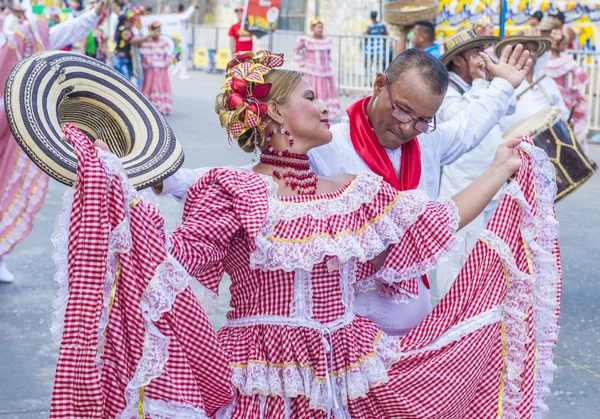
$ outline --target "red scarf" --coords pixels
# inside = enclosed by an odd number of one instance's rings
[[[370,96],[353,103],[347,110],[349,118],[351,140],[354,148],[370,169],[376,174],[382,176],[384,180],[398,190],[403,191],[417,188],[421,177],[421,155],[419,143],[416,137],[401,146],[401,160],[399,177],[395,171],[393,165],[383,147],[379,142],[374,131],[370,125],[366,112],[366,108],[371,98]],[[423,274],[422,280],[425,285],[429,290],[430,286],[427,276]]]
[[[354,149],[374,173],[383,177],[385,181],[398,190],[403,191],[417,188],[421,177],[421,156],[420,147],[416,137],[401,146],[401,161],[399,178],[396,173],[393,165],[384,149],[379,142],[374,131],[371,127],[366,114],[366,107],[372,97],[367,97],[352,104],[347,111],[350,121],[350,134]]]

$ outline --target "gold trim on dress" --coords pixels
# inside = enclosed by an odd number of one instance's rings
[[[314,379],[323,382],[328,380],[324,377],[316,376],[316,370],[309,364],[303,364],[298,362],[280,363],[273,364],[266,361],[256,360],[248,360],[248,363],[236,363],[230,362],[229,365],[233,368],[247,369],[250,364],[256,364],[266,366],[270,368],[277,368],[296,367],[310,369],[314,375],[315,373]],[[376,353],[371,351],[371,353],[360,356],[356,362],[346,366],[340,370],[330,373],[329,376],[339,376],[347,372],[360,366],[364,360],[374,357]],[[383,332],[380,329],[372,344],[373,351],[379,342]]]
[[[336,233],[332,237],[336,239],[344,235],[348,235],[355,236],[363,232],[373,224],[378,221],[382,219],[391,208],[398,202],[402,195],[402,192],[398,192],[395,199],[385,207],[382,213],[378,216],[366,222],[362,227],[355,231],[351,230],[346,230]],[[307,242],[316,237],[327,237],[332,235],[328,233],[315,233],[301,239],[294,239],[280,238],[271,236],[266,238],[267,240],[272,242],[291,243],[302,243]]]

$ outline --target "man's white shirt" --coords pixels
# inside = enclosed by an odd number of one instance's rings
[[[530,118],[541,110],[554,106],[560,108],[562,116],[567,121],[570,112],[565,105],[559,89],[554,80],[547,76],[542,79],[533,87],[528,90],[530,83],[525,79],[515,91],[515,96],[523,95],[517,101],[515,113],[506,117],[500,122],[501,131],[505,133],[521,122]]]
[[[467,186],[489,167],[497,149],[502,141],[502,133],[497,123],[476,147],[461,156],[452,163],[443,165],[438,199],[449,199]],[[490,82],[482,79],[474,79],[471,85],[467,84],[461,77],[450,71],[450,80],[456,87],[450,87],[437,114],[440,121],[450,121],[464,109],[470,103],[481,98],[488,88]],[[513,94],[505,115],[512,115],[515,111],[515,100]],[[461,89],[464,93],[462,93],[457,89]]]
[[[502,140],[502,133],[497,123],[477,146],[469,152],[464,154],[451,164],[443,166],[441,175],[439,196],[440,200],[449,199],[467,186],[489,167]],[[483,213],[456,234],[463,240],[458,248],[443,261],[439,262],[436,272],[436,283],[438,297],[443,297],[451,287],[476,242],[470,235],[474,233],[476,238],[480,230],[484,228],[497,207],[499,194],[486,206]],[[488,88],[489,82],[482,79],[473,79],[471,86],[455,73],[449,72],[451,86],[448,90],[438,114],[438,118],[442,121],[449,121],[461,112],[471,102],[479,99]],[[512,114],[515,110],[515,99],[513,94],[506,114]]]

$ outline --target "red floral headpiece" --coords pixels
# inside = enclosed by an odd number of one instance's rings
[[[274,68],[282,66],[284,62],[283,54],[274,54],[268,51],[261,51],[257,53],[247,52],[237,53],[233,59],[228,63],[226,70],[226,79],[224,85],[223,104],[226,109],[220,112],[221,125],[226,129],[230,142],[232,137],[236,139],[249,130],[254,130],[252,141],[256,139],[256,134],[262,134],[266,126],[267,122],[264,117],[267,113],[267,102],[260,102],[269,95],[271,88],[271,83],[265,83],[263,76]]]

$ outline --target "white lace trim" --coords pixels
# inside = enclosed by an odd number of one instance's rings
[[[566,55],[561,57],[549,60],[544,70],[546,75],[552,78],[562,77],[570,72],[577,67],[577,64],[573,58],[569,55]]]
[[[393,285],[402,282],[421,277],[437,266],[442,261],[448,259],[448,255],[459,247],[463,239],[454,237],[449,241],[434,255],[415,264],[399,270],[387,267],[383,267],[374,275],[375,279],[389,285]],[[418,294],[413,294],[399,288],[402,293],[389,296],[396,303],[408,303],[413,299],[418,297]]]
[[[459,228],[460,224],[460,217],[458,209],[455,202],[451,199],[447,199],[449,200],[444,200],[439,203],[443,205],[447,212],[449,219],[447,228],[454,236]]]
[[[509,246],[494,233],[489,230],[483,230],[480,235],[480,239],[489,247],[496,251],[501,259],[508,275],[508,284],[502,312],[504,327],[505,369],[502,378],[504,384],[502,395],[502,411],[503,417],[512,418],[520,417],[517,408],[522,399],[521,385],[523,380],[523,373],[527,356],[527,326],[526,319],[531,303],[532,285],[533,278],[528,274],[519,270]],[[514,181],[509,185],[507,193],[511,194],[518,190]]]
[[[542,150],[523,142],[520,147],[530,155],[534,174],[536,209],[535,216],[525,201],[520,203],[521,214],[523,221],[521,225],[521,233],[529,248],[534,279],[533,322],[535,331],[534,338],[537,346],[536,373],[536,379],[534,384],[532,418],[542,418],[549,408],[545,405],[545,398],[550,392],[549,385],[553,379],[553,371],[557,368],[553,362],[553,357],[559,329],[558,322],[559,303],[558,298],[558,285],[560,278],[558,267],[552,253],[558,236],[558,224],[554,211],[554,202],[557,190],[555,178],[555,170],[547,155]]]
[[[59,285],[59,289],[52,303],[54,310],[52,315],[53,323],[51,329],[52,335],[55,342],[60,345],[63,336],[64,326],[64,321],[69,295],[68,262],[68,245],[70,220],[74,196],[74,189],[68,189],[63,196],[63,208],[56,217],[55,225],[55,229],[51,239],[54,249],[52,257],[56,268],[54,279]]]
[[[98,333],[98,347],[95,362],[101,373],[104,363],[102,357],[106,340],[106,329],[108,325],[113,296],[113,288],[117,279],[118,261],[118,254],[123,254],[128,252],[132,246],[132,239],[130,229],[130,204],[133,198],[130,194],[126,194],[124,205],[125,217],[109,234],[107,256],[107,266],[102,294],[103,302],[101,313],[99,318]],[[121,165],[117,155],[99,150],[98,156],[107,174],[110,178],[109,182],[113,182],[113,177],[118,175]],[[121,181],[122,184],[128,183]]]
[[[481,313],[453,326],[443,333],[435,340],[429,344],[416,349],[400,353],[400,357],[409,356],[425,352],[438,350],[454,342],[456,342],[484,327],[501,321],[502,317],[502,306],[499,305],[487,311]]]
[[[256,238],[256,249],[250,256],[250,265],[252,269],[293,271],[299,269],[310,271],[316,265],[322,262],[327,255],[336,257],[340,265],[355,256],[361,262],[372,259],[383,251],[390,245],[398,242],[407,230],[425,210],[429,199],[423,191],[411,191],[402,193],[393,204],[380,216],[374,219],[358,233],[350,233],[333,236],[328,234],[322,235],[316,235],[303,242],[293,242],[273,241],[268,239],[273,235],[274,229],[280,219],[278,199],[270,197],[268,214]],[[327,206],[329,201],[324,201],[322,205]],[[353,193],[349,190],[348,195]]]
[[[340,281],[341,301],[345,309],[345,313],[353,312],[353,304],[355,296],[354,286],[356,283],[356,263],[355,259],[350,259],[347,263],[342,264],[340,272]]]
[[[333,41],[328,38],[320,39],[316,39],[308,36],[304,36],[300,38],[305,42],[305,48],[308,50],[330,50],[333,45]]]
[[[310,366],[297,364],[281,367],[255,362],[249,362],[247,367],[234,367],[232,381],[242,394],[249,395],[261,394],[271,396],[294,397],[302,395],[310,399],[309,408],[327,410],[329,404],[330,390],[325,379],[315,376],[315,372]],[[398,338],[391,337],[381,332],[379,340],[374,347],[374,352],[353,365],[347,367],[342,373],[334,373],[329,378],[336,382],[333,387],[337,391],[334,396],[339,404],[347,405],[348,401],[365,396],[370,388],[388,381],[387,371],[399,358]]]
[[[2,192],[2,201],[5,201],[7,193],[11,190],[15,183],[18,181],[24,182],[24,177],[28,175],[27,171],[25,170],[28,164],[33,166],[33,163],[27,156],[25,152],[20,148],[17,152],[18,154],[14,169],[10,176],[9,181],[5,188]],[[35,169],[33,172],[35,173]]]
[[[139,361],[133,377],[125,389],[126,407],[119,415],[120,419],[139,417],[138,406],[141,387],[146,386],[155,378],[161,375],[168,356],[169,338],[163,335],[154,323],[159,320],[162,314],[170,311],[178,295],[188,286],[189,276],[183,267],[171,256],[167,254],[167,258],[157,266],[154,277],[148,284],[141,298],[141,310],[146,330],[144,340],[142,357]],[[140,196],[129,182],[126,176],[122,171],[119,159],[109,153],[99,150],[98,154],[108,174],[118,174],[125,198],[126,207]],[[160,417],[160,411],[169,412],[175,409],[176,415],[167,417],[177,417],[181,414],[191,415],[200,412],[206,417],[205,413],[201,410],[182,403],[171,403],[150,400],[143,406],[156,412],[152,417]],[[129,218],[125,218],[126,223],[124,228],[131,236]],[[138,205],[145,204],[141,201]]]
[[[355,319],[355,315],[351,310],[332,322],[324,323],[320,323],[316,320],[298,317],[292,317],[272,315],[266,315],[250,316],[234,319],[227,320],[226,327],[252,327],[257,325],[300,327],[314,329],[322,333],[330,333],[347,326]]]
[[[362,293],[379,288],[380,295],[390,299],[394,303],[398,304],[407,303],[416,298],[418,298],[418,294],[410,293],[401,288],[398,288],[399,293],[390,294],[386,293],[384,289],[380,287],[380,283],[391,285],[421,277],[437,266],[442,261],[446,260],[449,254],[455,250],[464,239],[455,237],[449,241],[434,255],[429,258],[399,270],[387,267],[382,267],[373,275],[360,281],[356,287],[356,293]],[[458,229],[460,221],[459,211],[452,199],[439,202],[446,209],[449,219],[447,225],[447,229],[454,235]]]
[[[28,208],[35,208],[44,199],[49,177],[44,173],[28,158],[24,152],[19,153],[25,156],[26,163],[24,167],[18,167],[10,176],[8,187],[4,191],[4,197],[2,202],[6,203],[11,202],[16,198],[21,198],[15,200],[13,205],[9,206],[7,211],[3,213],[0,219],[0,231],[10,231],[0,242],[0,254],[4,255],[10,250],[15,241],[20,237],[23,231],[28,226],[30,217],[27,213]],[[20,195],[8,197],[10,190],[18,182],[18,189],[32,195],[26,198]]]
[[[133,379],[128,383],[126,391],[127,408],[117,417],[121,419],[128,418],[133,414],[137,414],[137,404],[139,400],[141,387],[146,386],[155,378],[161,375],[168,356],[169,338],[163,335],[154,323],[159,320],[162,314],[170,311],[178,295],[188,286],[189,276],[183,267],[173,257],[169,256],[157,268],[154,277],[149,283],[144,292],[141,299],[142,314],[146,328],[142,357],[139,361]]]
[[[282,201],[277,194],[278,190],[278,184],[273,181],[272,177],[260,175],[266,185],[269,199],[269,212],[274,219],[281,220],[292,220],[307,216],[310,216],[315,219],[327,219],[335,215],[349,214],[359,209],[361,205],[371,202],[374,197],[380,190],[382,183],[382,178],[371,173],[360,173],[351,183],[339,196],[332,198],[318,199],[302,202]]]
[[[293,298],[290,304],[290,317],[297,317],[311,319],[313,314],[313,294],[311,276],[311,272],[299,269],[295,269],[294,276]]]
[[[171,419],[175,418],[180,419],[208,419],[209,417],[203,409],[195,407],[186,403],[172,402],[168,402],[161,400],[154,400],[144,396],[143,403],[143,412],[146,417],[150,417],[153,419]],[[138,410],[124,412],[118,417],[121,419],[139,419],[140,415]]]
[[[214,313],[218,311],[218,294],[209,289],[203,285],[196,282],[193,287],[194,295],[206,313]]]

